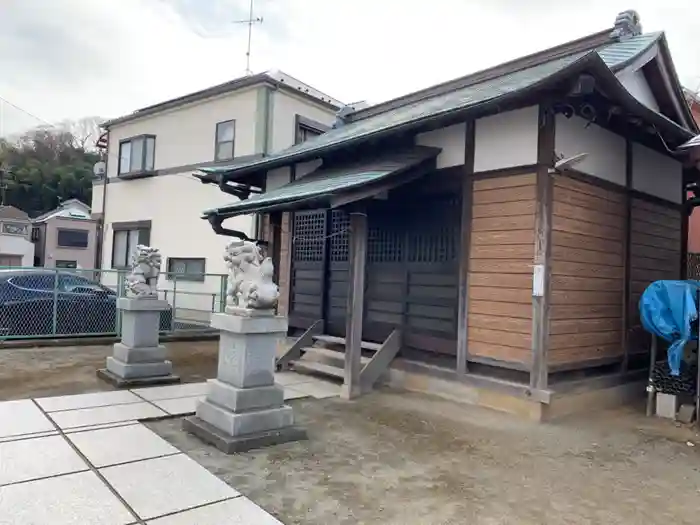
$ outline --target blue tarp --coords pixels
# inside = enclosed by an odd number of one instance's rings
[[[692,323],[698,318],[698,306],[696,302],[700,285],[700,281],[668,281],[655,281],[644,291],[639,303],[640,315],[643,326],[649,332],[662,338],[671,344],[668,350],[668,361],[671,374],[675,376],[679,375],[681,362],[685,345],[692,339],[697,338],[697,333],[693,333]]]

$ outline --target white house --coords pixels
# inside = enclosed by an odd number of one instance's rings
[[[274,71],[244,77],[194,93],[138,110],[131,114],[106,122],[103,126],[107,131],[106,177],[96,181],[93,188],[92,215],[103,220],[102,243],[100,258],[104,284],[113,285],[117,283],[117,270],[125,268],[137,243],[143,243],[158,247],[163,255],[164,271],[169,274],[185,274],[174,283],[170,276],[163,277],[160,288],[171,297],[175,286],[178,292],[178,306],[198,310],[211,311],[212,305],[221,299],[221,275],[226,271],[222,256],[228,238],[213,233],[208,223],[200,218],[203,210],[235,201],[236,197],[223,193],[214,185],[201,183],[191,175],[201,166],[227,165],[259,158],[326,131],[335,120],[335,115],[342,103],[282,72]],[[258,227],[253,215],[238,218],[231,227],[253,238]]]
[[[31,223],[28,215],[24,212],[12,206],[0,205],[0,267],[10,266],[17,267],[34,267],[34,254],[35,248],[30,238],[31,234]]]

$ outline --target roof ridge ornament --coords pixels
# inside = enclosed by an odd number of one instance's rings
[[[623,41],[633,37],[641,35],[643,33],[639,15],[637,11],[633,10],[627,10],[618,14],[615,20],[614,28],[610,36],[616,40]]]

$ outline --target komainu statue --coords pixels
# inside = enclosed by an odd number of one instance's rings
[[[259,246],[253,242],[240,240],[235,240],[228,244],[224,256],[229,271],[226,302],[227,306],[247,309],[268,310],[275,308],[279,297],[279,290],[277,285],[272,281],[274,269],[272,261],[269,257],[263,258]]]
[[[132,267],[131,272],[126,279],[126,289],[127,297],[146,298],[157,298],[157,284],[162,262],[162,257],[157,248],[150,247],[142,245],[138,245],[132,259]]]

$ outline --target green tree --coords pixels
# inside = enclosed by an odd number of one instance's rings
[[[56,208],[61,202],[75,197],[88,204],[91,200],[93,173],[93,166],[99,159],[99,155],[87,149],[71,132],[52,129],[37,129],[22,136],[16,142],[0,141],[0,166],[4,166],[6,191],[5,204],[14,206],[26,212],[31,216],[36,216]]]

